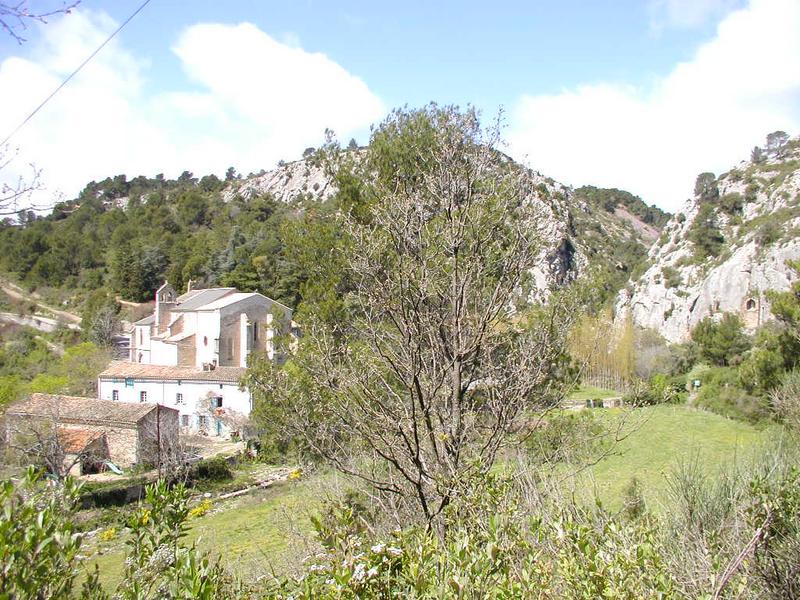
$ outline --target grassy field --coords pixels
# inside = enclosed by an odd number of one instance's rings
[[[615,446],[613,453],[574,479],[576,489],[596,494],[608,508],[615,510],[621,507],[625,488],[634,476],[641,482],[648,505],[655,511],[663,500],[667,485],[665,475],[682,461],[696,461],[706,474],[713,475],[726,465],[737,460],[747,460],[770,435],[771,429],[760,429],[751,425],[685,406],[663,405],[630,411],[630,417],[623,430],[630,434]],[[600,412],[610,421],[624,414],[617,409]]]
[[[595,414],[611,422],[628,414],[625,430],[629,435],[615,446],[614,453],[565,483],[574,485],[576,493],[589,499],[595,492],[608,508],[615,510],[621,507],[625,487],[634,475],[642,484],[646,500],[651,509],[657,510],[666,486],[665,474],[681,460],[696,459],[710,475],[732,460],[747,458],[770,435],[770,431],[683,406],[658,406],[625,412],[617,409],[596,410]],[[222,557],[226,565],[237,574],[245,578],[274,569],[279,572],[306,555],[303,540],[311,530],[309,516],[318,509],[327,492],[338,488],[342,482],[333,475],[316,475],[306,480],[278,484],[272,488],[218,503],[211,512],[194,520],[188,539]],[[96,562],[100,567],[104,586],[110,590],[121,576],[124,540],[123,536],[110,542],[89,544],[93,553],[86,562],[91,569]],[[593,390],[589,397],[600,397]]]
[[[584,401],[588,399],[602,399],[622,396],[623,394],[617,391],[588,385],[581,385],[567,397],[567,400],[576,401]]]
[[[222,557],[227,567],[245,579],[256,573],[285,570],[287,562],[305,555],[302,541],[311,531],[310,515],[318,509],[325,495],[322,487],[335,485],[332,476],[318,476],[307,480],[277,483],[268,489],[220,502],[208,513],[193,520],[191,529],[187,537],[188,543],[197,542],[198,546]],[[112,590],[122,575],[125,537],[121,536],[109,542],[93,542],[88,545],[89,556],[84,565],[91,570],[96,563],[100,568],[101,582],[108,591]]]

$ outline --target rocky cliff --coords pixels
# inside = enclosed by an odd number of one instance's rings
[[[670,342],[679,342],[688,339],[692,328],[705,317],[728,312],[739,314],[748,329],[752,330],[771,318],[766,290],[787,290],[795,275],[786,264],[787,260],[800,257],[800,141],[793,138],[764,153],[755,149],[751,161],[745,161],[718,177],[706,172],[698,177],[695,194],[668,223],[648,254],[649,269],[620,292],[617,303],[617,316],[630,314],[636,324],[656,330]]]
[[[540,213],[539,230],[543,243],[539,264],[532,274],[538,290],[545,290],[580,276],[595,266],[609,274],[610,286],[618,288],[645,258],[646,253],[667,215],[654,207],[648,207],[638,198],[624,191],[583,188],[575,190],[537,172],[528,170],[530,189],[526,199],[534,204]],[[223,200],[229,201],[238,196],[246,201],[259,196],[269,195],[279,201],[301,205],[307,202],[326,202],[338,192],[335,184],[317,158],[313,157],[282,164],[272,170],[231,182],[222,193]],[[499,159],[504,162],[512,160],[504,156]]]

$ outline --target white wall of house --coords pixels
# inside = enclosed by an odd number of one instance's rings
[[[175,366],[178,364],[178,360],[177,345],[168,343],[158,340],[151,340],[151,349],[150,356],[151,364]]]
[[[151,343],[150,336],[151,325],[135,325],[131,334],[130,353],[131,351],[130,361],[146,364],[150,364],[151,361],[150,352]]]
[[[139,402],[143,401],[160,404],[178,410],[180,415],[179,420],[181,427],[196,431],[202,427],[201,417],[206,417],[206,427],[209,434],[216,435],[225,435],[229,433],[222,423],[222,419],[215,418],[210,411],[210,397],[222,397],[222,409],[229,411],[235,411],[246,416],[251,413],[251,402],[249,393],[245,390],[240,390],[237,384],[204,381],[150,380],[132,378],[124,379],[112,379],[100,378],[98,382],[98,395],[100,399],[127,402]],[[219,429],[216,421],[220,422]],[[144,391],[145,397],[141,398]]]
[[[183,316],[183,331],[188,332],[193,332],[197,331],[197,313],[192,311],[178,313]]]
[[[204,363],[212,363],[216,360],[219,365],[219,346],[218,342],[220,335],[220,318],[219,311],[198,311],[196,314],[197,325],[196,346],[196,367],[201,368]]]

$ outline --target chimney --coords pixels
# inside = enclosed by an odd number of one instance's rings
[[[192,291],[193,284],[193,280],[191,279],[189,279],[187,283],[187,293],[191,291]]]

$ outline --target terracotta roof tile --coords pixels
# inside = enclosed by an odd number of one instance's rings
[[[85,450],[88,446],[105,435],[103,431],[97,431],[82,429],[60,427],[57,431],[57,436],[60,444],[64,452],[68,454],[78,454]]]
[[[191,367],[181,367],[145,364],[122,361],[112,361],[106,369],[98,376],[102,379],[121,378],[160,380],[204,381],[228,383],[238,383],[245,375],[246,369],[242,367],[233,367],[223,366],[207,371]]]
[[[27,399],[12,404],[6,411],[6,415],[56,419],[60,422],[66,422],[109,425],[133,426],[149,413],[156,409],[156,404],[148,403],[128,403],[69,396],[34,393]],[[173,410],[163,406],[161,410]]]

